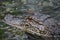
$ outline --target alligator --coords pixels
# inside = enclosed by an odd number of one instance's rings
[[[46,37],[50,37],[55,36],[53,37],[59,36],[60,32],[60,26],[58,22],[52,17],[49,15],[41,14],[38,12],[29,13],[27,12],[22,12],[25,14],[20,15],[18,15],[14,16],[16,15],[6,14],[3,21],[4,22],[7,24],[22,30],[23,31],[24,31],[33,35],[42,36]]]

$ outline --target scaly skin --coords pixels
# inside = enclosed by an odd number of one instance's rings
[[[46,17],[42,15],[41,17],[45,17],[44,21],[39,18],[38,18],[39,16],[38,17],[36,15],[35,16],[33,15],[33,16],[31,15],[30,16],[29,15],[24,17],[24,18],[22,16],[17,17],[17,16],[11,15],[10,14],[7,14],[5,17],[4,20],[5,23],[7,23],[7,24],[18,28],[33,35],[31,34],[40,36],[51,37],[52,35],[51,34],[56,35],[54,34],[56,30],[58,29],[58,27],[54,19],[49,16]],[[47,20],[47,23],[46,23]],[[51,23],[53,23],[51,24]],[[48,24],[46,25],[46,24]],[[43,19],[43,18],[42,18]],[[51,21],[52,21],[52,22]],[[60,28],[59,29],[60,29]]]

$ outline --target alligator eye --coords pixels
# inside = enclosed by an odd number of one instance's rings
[[[32,17],[28,16],[26,19],[32,20]]]
[[[29,26],[27,23],[25,26]]]
[[[55,25],[53,25],[51,26],[55,28]]]

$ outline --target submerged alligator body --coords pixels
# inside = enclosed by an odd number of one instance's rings
[[[43,36],[48,37],[52,37],[52,35],[57,36],[59,36],[60,32],[60,27],[56,21],[54,21],[56,20],[51,17],[50,16],[50,15],[41,14],[37,12],[35,12],[34,15],[31,15],[27,13],[24,13],[27,15],[17,15],[17,16],[9,14],[6,15],[3,21],[9,25],[16,27],[24,31],[34,35]]]

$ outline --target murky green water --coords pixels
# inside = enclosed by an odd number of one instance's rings
[[[29,36],[26,33],[20,30],[22,30],[12,27],[2,22],[1,19],[3,19],[5,14],[10,13],[16,15],[19,13],[19,11],[30,10],[31,9],[32,11],[37,11],[44,14],[48,14],[48,15],[51,15],[52,17],[55,18],[58,22],[60,22],[60,0],[58,0],[56,1],[56,0],[54,1],[54,0],[49,0],[50,1],[44,0],[42,1],[42,0],[34,0],[34,1],[33,0],[27,0],[27,1],[24,1],[24,5],[21,6],[18,6],[21,5],[21,3],[20,4],[18,3],[19,0],[16,2],[16,0],[15,0],[15,2],[13,1],[12,2],[10,1],[10,3],[3,0],[1,0],[2,2],[0,2],[0,40],[44,40],[43,38],[42,39],[36,39],[34,37],[31,36]],[[48,2],[50,3],[48,4]],[[7,13],[5,13],[7,11]],[[4,1],[4,2],[3,2]],[[16,2],[16,3],[15,2]],[[21,8],[20,7],[21,7]],[[5,12],[4,12],[5,11]],[[4,13],[3,12],[4,12]],[[21,13],[20,14],[21,14]]]

